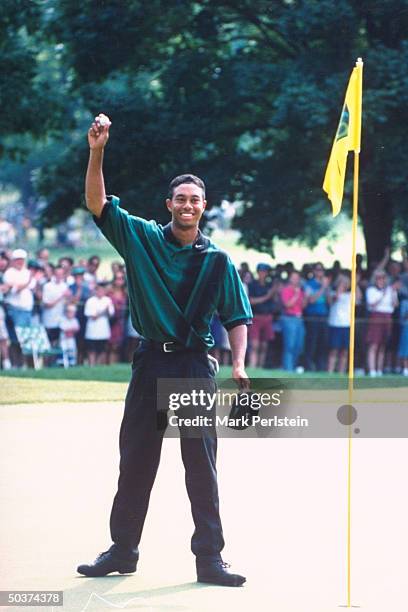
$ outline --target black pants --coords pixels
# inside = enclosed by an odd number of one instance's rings
[[[165,427],[160,426],[160,418],[164,414],[157,411],[157,378],[211,379],[215,390],[214,371],[205,352],[181,352],[165,353],[140,346],[135,352],[132,367],[132,376],[126,398],[124,415],[120,432],[120,473],[117,492],[113,504],[110,520],[111,537],[118,551],[138,559],[138,548],[148,507],[150,495],[159,464],[163,436]],[[191,543],[192,552],[200,559],[219,559],[224,545],[219,509],[216,465],[217,437],[204,432],[201,437],[180,437],[182,459],[184,464],[186,486],[190,501],[195,528]]]

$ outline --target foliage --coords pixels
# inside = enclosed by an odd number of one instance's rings
[[[61,75],[58,63],[58,51],[50,47],[44,39],[43,30],[46,18],[45,4],[39,0],[3,0],[0,8],[0,153],[14,158],[23,156],[27,151],[25,137],[29,134],[37,139],[51,135],[59,124],[65,109],[64,89],[61,85]]]
[[[198,3],[181,0],[128,0],[83,0],[80,5],[69,0],[32,2],[34,22],[42,19],[41,37],[26,28],[19,34],[40,42],[51,63],[34,62],[30,45],[24,48],[31,59],[27,67],[44,83],[45,69],[54,63],[48,106],[46,131],[53,129],[53,140],[59,134],[60,151],[42,169],[38,187],[48,198],[47,223],[54,223],[68,216],[81,202],[87,154],[86,129],[94,113],[107,112],[113,123],[106,158],[107,190],[121,194],[123,205],[138,214],[163,220],[167,218],[163,203],[170,178],[188,170],[203,176],[209,188],[208,200],[216,204],[226,197],[243,201],[243,213],[236,221],[244,244],[271,252],[274,238],[301,238],[312,244],[330,227],[329,204],[320,188],[350,72],[358,55],[365,61],[364,94],[364,123],[361,176],[361,213],[370,260],[379,259],[394,230],[408,231],[404,209],[407,192],[405,173],[407,151],[401,126],[406,123],[408,89],[407,42],[408,0],[362,0],[276,0],[204,0]],[[37,92],[44,95],[35,78],[31,78]]]

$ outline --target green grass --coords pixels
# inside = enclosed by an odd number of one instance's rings
[[[0,372],[0,404],[62,402],[123,401],[131,373],[130,364],[116,364],[111,366],[98,366],[91,368],[84,366],[73,367],[66,370],[62,368],[46,368],[36,371],[32,370]],[[253,388],[263,389],[270,386],[270,378],[275,380],[274,386],[287,386],[298,389],[346,389],[348,382],[347,376],[331,375],[324,373],[318,376],[308,372],[302,375],[285,373],[281,370],[269,370],[248,368],[247,372],[251,379]],[[408,387],[408,381],[400,376],[387,376],[376,379],[361,377],[355,379],[355,389],[386,389]],[[220,381],[231,378],[231,367],[222,366],[218,377]]]
[[[58,385],[52,384],[52,380],[35,378],[29,378],[3,377],[1,383],[2,390],[0,404],[46,403],[79,402],[121,401],[125,397],[127,385],[126,383],[71,380],[59,380]]]
[[[128,382],[131,374],[131,368],[130,364],[121,364],[106,366],[96,366],[92,367],[84,366],[78,366],[65,369],[61,367],[48,367],[37,371],[32,369],[22,370],[0,371],[0,379],[11,378],[41,380],[49,380],[68,381],[72,380],[81,381],[90,381],[110,383],[118,383]]]

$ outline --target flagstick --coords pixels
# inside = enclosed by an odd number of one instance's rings
[[[355,150],[354,155],[353,203],[352,228],[352,252],[351,275],[351,312],[350,331],[349,354],[348,398],[348,403],[350,407],[350,416],[351,418],[351,408],[353,399],[354,381],[354,358],[355,336],[355,315],[356,293],[356,243],[358,212],[358,194],[359,172],[359,151]],[[348,454],[348,506],[347,513],[348,517],[347,532],[347,607],[351,607],[351,462],[352,440],[352,426],[350,418],[349,423]]]

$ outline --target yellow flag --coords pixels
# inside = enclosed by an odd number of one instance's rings
[[[350,78],[340,119],[335,138],[333,144],[323,183],[323,190],[328,194],[328,198],[331,200],[333,211],[333,216],[336,216],[340,211],[342,203],[346,168],[347,156],[349,151],[360,152],[361,128],[362,100],[362,72],[363,62],[359,58],[353,71]]]

